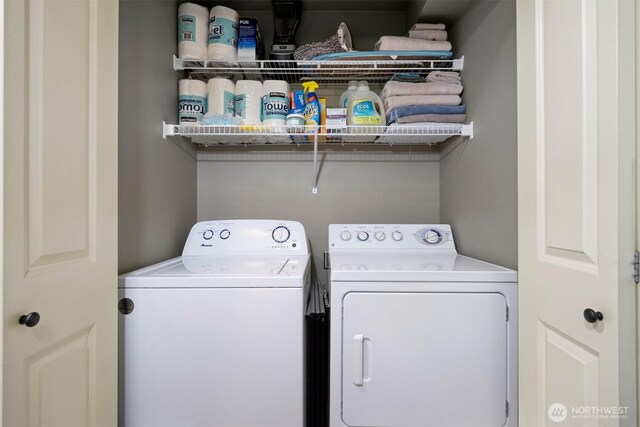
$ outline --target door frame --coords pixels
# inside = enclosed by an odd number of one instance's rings
[[[0,104],[0,129],[3,129],[0,133],[0,193],[4,196],[4,38],[4,20],[5,0],[0,0],[0,100],[3,100]],[[0,295],[0,350],[0,366],[4,366],[3,356],[4,352],[3,334],[4,328],[4,270],[3,266],[4,256],[4,197],[0,197]],[[3,387],[4,381],[3,377],[4,369],[0,369],[0,425],[4,419],[3,404]]]

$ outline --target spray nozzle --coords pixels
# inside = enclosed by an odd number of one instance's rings
[[[314,81],[311,81],[307,82],[303,82],[302,84],[305,93],[310,92],[315,92],[315,90],[319,88],[319,85]]]

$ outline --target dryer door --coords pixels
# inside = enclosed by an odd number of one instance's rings
[[[506,301],[503,295],[496,293],[372,293],[353,292],[346,295],[343,302],[343,361],[342,383],[343,403],[342,416],[344,423],[350,426],[404,426],[413,425],[436,426],[502,426],[506,423],[507,379],[507,334]]]

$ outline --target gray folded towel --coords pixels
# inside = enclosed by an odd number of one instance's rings
[[[424,122],[447,123],[466,123],[466,114],[420,114],[416,115],[402,117],[397,119],[396,123],[402,124],[405,123],[420,123]]]
[[[451,51],[452,47],[450,42],[446,41],[438,41],[415,39],[407,37],[389,36],[382,36],[375,45],[374,50],[379,51],[397,51],[401,50],[418,51]]]
[[[460,76],[458,72],[448,71],[440,71],[436,70],[438,71],[433,71],[427,75],[425,80],[428,82],[445,82],[455,84],[461,84],[461,80]]]
[[[339,35],[334,35],[322,42],[316,42],[300,46],[295,50],[293,55],[295,60],[310,60],[317,56],[324,54],[342,52],[344,51]]]
[[[398,108],[419,105],[454,105],[452,106],[460,105],[462,101],[461,97],[457,95],[411,95],[407,96],[390,96],[384,99],[383,103],[387,114],[392,110]]]
[[[457,82],[457,84],[441,81],[417,83],[410,83],[394,81],[388,81],[385,85],[380,95],[383,99],[391,96],[414,95],[460,95],[463,90],[463,86]]]
[[[419,30],[444,30],[445,28],[445,24],[439,23],[441,24],[425,23],[416,23],[410,30],[410,31]]]
[[[411,30],[408,34],[409,37],[418,39],[440,41],[446,41],[448,36],[446,31],[442,30]]]

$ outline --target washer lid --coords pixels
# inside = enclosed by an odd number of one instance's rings
[[[120,276],[120,287],[125,288],[228,287],[302,287],[309,260],[309,256],[263,256],[259,257],[239,256],[222,256],[214,257],[192,256],[183,256]]]
[[[331,281],[417,281],[440,282],[517,282],[517,272],[512,270],[454,253],[425,253],[425,251],[408,251],[404,250],[390,251],[369,251],[335,250],[330,252]]]

